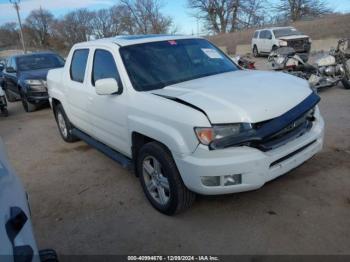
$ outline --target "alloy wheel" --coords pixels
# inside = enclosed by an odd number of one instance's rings
[[[164,176],[162,166],[160,162],[156,158],[152,156],[148,156],[143,160],[142,167],[142,173],[147,191],[156,202],[162,205],[168,204],[170,197],[170,190],[168,178]]]
[[[63,136],[66,138],[68,134],[68,129],[67,131],[66,123],[64,117],[61,112],[58,112],[57,116],[58,124],[60,130]]]

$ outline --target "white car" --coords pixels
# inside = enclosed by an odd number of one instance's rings
[[[321,150],[323,143],[324,123],[317,106],[320,98],[310,88],[306,81],[283,73],[242,70],[227,56],[205,39],[183,36],[121,36],[112,38],[76,44],[71,50],[64,68],[49,70],[48,85],[50,100],[62,138],[69,143],[81,138],[125,166],[133,164],[148,199],[155,208],[169,216],[191,206],[196,193],[205,195],[226,194],[257,189],[269,181],[297,167]]]
[[[252,39],[251,46],[252,51],[254,56],[257,57],[262,54],[268,54],[272,51],[280,47],[292,47],[296,52],[301,53],[309,53],[311,46],[311,41],[310,37],[300,32],[296,29],[292,27],[276,27],[272,28],[268,28],[255,31]]]

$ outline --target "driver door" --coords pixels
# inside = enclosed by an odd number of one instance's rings
[[[127,118],[127,108],[128,102],[127,97],[127,92],[123,88],[119,74],[116,61],[116,50],[112,50],[105,47],[98,48],[92,50],[91,57],[89,60],[89,75],[91,76],[87,82],[88,88],[92,90],[91,97],[91,105],[89,109],[90,121],[93,126],[94,132],[94,136],[100,141],[118,151],[129,156],[131,151],[129,142],[130,140],[128,133]],[[95,86],[96,81],[113,77],[118,83],[120,91],[116,94],[104,95],[100,95],[96,93]]]

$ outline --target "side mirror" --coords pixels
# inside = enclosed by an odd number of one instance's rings
[[[118,83],[114,78],[107,78],[105,79],[101,79],[96,81],[95,84],[96,93],[99,95],[110,95],[118,93],[120,90]]]
[[[16,73],[16,70],[12,67],[7,67],[6,70],[6,72],[11,73]]]

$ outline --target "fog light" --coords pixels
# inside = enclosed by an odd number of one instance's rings
[[[220,176],[203,176],[205,177],[201,177],[201,182],[202,180],[203,185],[211,187],[209,186],[219,186],[220,184]]]
[[[242,183],[242,178],[241,174],[236,174],[232,175],[227,175],[223,177],[224,179],[224,186],[228,186],[240,184]]]

